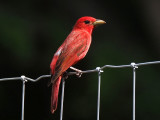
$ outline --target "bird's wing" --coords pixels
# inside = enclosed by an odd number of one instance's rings
[[[63,43],[58,49],[54,55],[54,56],[50,65],[51,72],[52,76],[55,72],[55,69],[56,63],[60,54],[63,47]]]
[[[62,74],[71,66],[83,58],[86,54],[89,48],[91,41],[91,37],[88,33],[84,32],[80,33],[82,34],[70,34],[62,45],[63,45],[63,47],[56,62],[55,70],[55,74],[53,75],[51,83],[52,82],[53,84],[55,80]]]

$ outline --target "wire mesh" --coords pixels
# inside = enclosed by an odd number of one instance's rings
[[[62,88],[61,101],[61,105],[60,116],[60,120],[64,119],[63,118],[63,108],[64,98],[64,94],[65,82],[64,78],[62,78]]]
[[[84,74],[97,72],[98,74],[98,88],[97,105],[97,120],[101,119],[100,118],[100,95],[101,79],[101,74],[103,71],[103,69],[108,68],[132,68],[133,70],[133,108],[132,112],[133,112],[132,120],[135,120],[135,115],[136,117],[135,111],[136,113],[135,108],[136,104],[135,103],[136,98],[135,100],[135,98],[136,94],[135,96],[136,86],[136,68],[138,68],[140,66],[156,64],[160,64],[160,61],[151,61],[153,62],[136,63],[132,62],[131,64],[127,65],[105,65],[101,67],[97,67],[96,69],[83,71],[80,73]],[[24,112],[25,96],[25,84],[27,81],[36,82],[44,78],[48,78],[52,75],[43,75],[41,76],[36,79],[29,78],[24,76],[18,77],[8,78],[4,78],[0,79],[0,81],[17,80],[21,80],[22,82],[22,107],[21,116],[21,120],[24,120]],[[65,81],[62,77],[62,87],[61,102],[60,119],[61,120],[63,119],[63,109],[64,97],[64,93]],[[74,75],[78,73],[75,72],[70,72],[66,75]]]

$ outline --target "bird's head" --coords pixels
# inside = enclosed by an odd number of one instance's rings
[[[90,33],[92,33],[93,28],[98,25],[103,24],[107,23],[106,22],[102,20],[93,18],[94,17],[84,16],[86,17],[82,17],[77,20],[76,24],[75,24],[73,29],[84,29]]]

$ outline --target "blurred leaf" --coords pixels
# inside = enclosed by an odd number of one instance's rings
[[[0,38],[0,44],[2,45],[12,53],[13,53],[13,56],[21,57],[23,58],[27,58],[31,57],[32,53],[33,47],[30,36],[30,27],[29,29],[30,24],[26,21],[24,19],[17,17],[19,16],[15,16],[8,14],[0,14],[0,32],[1,33]]]

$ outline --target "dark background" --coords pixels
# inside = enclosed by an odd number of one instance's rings
[[[117,65],[143,62],[159,60],[160,52],[160,1],[156,0],[111,0],[83,0],[75,1],[41,0],[37,1],[31,0],[22,0],[7,1],[1,0],[0,5],[0,78],[17,77],[24,75],[31,78],[36,78],[42,75],[51,73],[50,72],[49,66],[54,53],[70,32],[77,19],[83,16],[92,16],[106,21],[107,24],[100,26],[94,30],[92,42],[90,49],[86,57],[74,67],[76,67],[82,70],[92,69],[107,64]],[[101,101],[100,120],[132,120],[132,68],[126,68],[124,69],[105,69],[105,71],[102,75],[101,96]],[[66,82],[64,108],[64,120],[92,120],[96,119],[97,89],[97,76],[96,72],[91,74],[85,74],[80,78],[71,75]],[[160,119],[160,86],[160,65],[150,65],[137,68],[136,97],[136,120],[156,120]],[[30,82],[26,83],[25,116],[25,120],[54,120],[59,119],[60,101],[57,110],[53,116],[50,112],[50,96],[51,88],[47,86],[49,79],[44,79],[34,83]],[[0,120],[20,120],[21,114],[21,81],[8,81],[4,82],[0,82]]]

